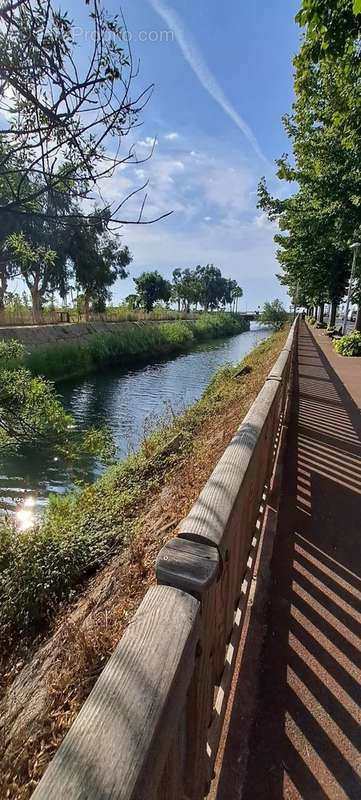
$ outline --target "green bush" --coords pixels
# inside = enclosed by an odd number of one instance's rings
[[[341,355],[348,357],[361,357],[361,333],[357,331],[353,331],[352,333],[342,337],[342,338],[334,342],[334,347],[337,352]]]
[[[16,339],[9,340],[0,340],[0,368],[8,370],[18,369],[22,367],[25,353],[25,350],[22,344]]]
[[[314,323],[314,327],[317,329],[326,329],[326,323],[322,322],[316,320]]]

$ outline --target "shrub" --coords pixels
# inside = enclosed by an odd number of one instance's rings
[[[23,364],[23,361],[25,350],[22,344],[17,340],[13,339],[11,340],[0,340],[0,367],[3,369],[11,370],[20,368]]]
[[[348,357],[361,357],[361,333],[357,331],[353,331],[352,333],[342,337],[342,338],[334,342],[334,347],[337,352],[341,355]]]

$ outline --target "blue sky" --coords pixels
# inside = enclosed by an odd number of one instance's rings
[[[157,137],[156,150],[151,160],[136,177],[132,166],[116,178],[116,190],[133,184],[134,179],[150,178],[148,215],[174,210],[173,216],[150,227],[126,228],[123,235],[134,256],[132,274],[155,267],[169,276],[174,268],[213,262],[226,274],[238,280],[244,290],[243,307],[252,308],[275,296],[287,297],[275,277],[278,267],[274,254],[273,228],[256,208],[256,187],[261,175],[266,174],[275,190],[273,161],[290,147],[281,124],[281,115],[290,110],[293,98],[292,79],[292,58],[298,48],[299,30],[293,19],[299,4],[293,0],[250,2],[230,0],[222,7],[217,0],[194,2],[187,0],[125,0],[122,5],[132,42],[133,55],[140,59],[139,85],[155,84],[154,94],[143,115],[143,124],[137,135],[141,143],[136,152],[146,151],[146,143]],[[132,280],[118,284],[114,294],[119,297],[132,290]],[[117,12],[117,2],[108,7]]]
[[[298,48],[299,30],[293,20],[299,4],[294,0],[228,0],[223,5],[214,0],[124,0],[122,7],[131,37],[133,58],[141,61],[137,88],[155,83],[154,93],[142,116],[142,125],[133,134],[139,158],[148,153],[156,136],[157,142],[152,159],[143,165],[119,169],[111,182],[104,183],[103,192],[106,199],[117,200],[149,178],[149,198],[145,213],[149,218],[173,210],[173,216],[149,226],[123,228],[122,234],[134,257],[130,275],[136,275],[145,269],[158,269],[168,277],[176,267],[192,267],[198,264],[214,263],[244,288],[242,307],[251,309],[276,296],[287,299],[274,274],[278,271],[273,240],[274,228],[256,208],[256,191],[259,178],[265,173],[273,190],[281,191],[274,177],[274,160],[290,148],[282,127],[281,116],[292,108],[292,58]],[[70,11],[79,26],[84,21],[84,30],[79,27],[79,44],[86,58],[87,23],[83,5],[76,0],[67,0]],[[133,290],[132,278],[116,283],[113,295],[115,302]],[[113,13],[120,11],[116,0],[106,0],[105,5]],[[128,209],[129,217],[134,216],[136,209],[133,200]]]

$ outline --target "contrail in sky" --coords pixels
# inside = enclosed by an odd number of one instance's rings
[[[259,147],[257,140],[250,128],[238,113],[225,95],[221,87],[209,69],[202,55],[199,51],[196,44],[192,39],[191,34],[185,30],[183,23],[177,12],[167,6],[160,0],[150,0],[152,7],[160,16],[174,33],[179,46],[186,60],[205,89],[213,98],[223,110],[233,121],[242,132],[258,156],[262,161],[267,162],[266,158]]]

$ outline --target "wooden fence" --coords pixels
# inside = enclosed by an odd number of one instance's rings
[[[207,795],[212,777],[243,624],[260,532],[262,512],[266,504],[280,440],[284,439],[292,390],[292,363],[298,320],[296,320],[278,359],[253,405],[221,458],[187,518],[182,523],[179,534],[161,550],[156,565],[157,585],[149,590],[67,736],[55,756],[33,796],[36,800],[200,800]]]
[[[149,313],[139,310],[129,311],[122,309],[109,309],[103,313],[90,312],[87,319],[84,313],[78,313],[74,308],[63,310],[44,310],[40,315],[39,319],[35,323],[31,310],[25,308],[16,312],[7,307],[0,314],[0,328],[57,325],[62,325],[66,323],[111,322],[124,323],[134,321],[150,321],[159,322],[180,320],[196,320],[206,312],[202,311],[179,312],[173,309],[155,310]],[[248,321],[256,320],[260,313],[256,312],[239,312],[238,315]],[[224,313],[234,313],[224,309],[218,309]]]
[[[32,326],[61,325],[66,323],[97,322],[111,322],[124,323],[132,321],[173,321],[179,319],[183,319],[190,320],[199,318],[200,312],[180,312],[170,309],[158,310],[148,313],[140,310],[128,311],[123,309],[115,310],[108,309],[105,313],[90,312],[87,319],[84,313],[78,313],[76,309],[58,310],[45,310],[41,313],[37,322],[35,323],[31,310],[25,308],[19,311],[12,311],[7,307],[2,311],[0,311],[0,327],[24,327]]]

